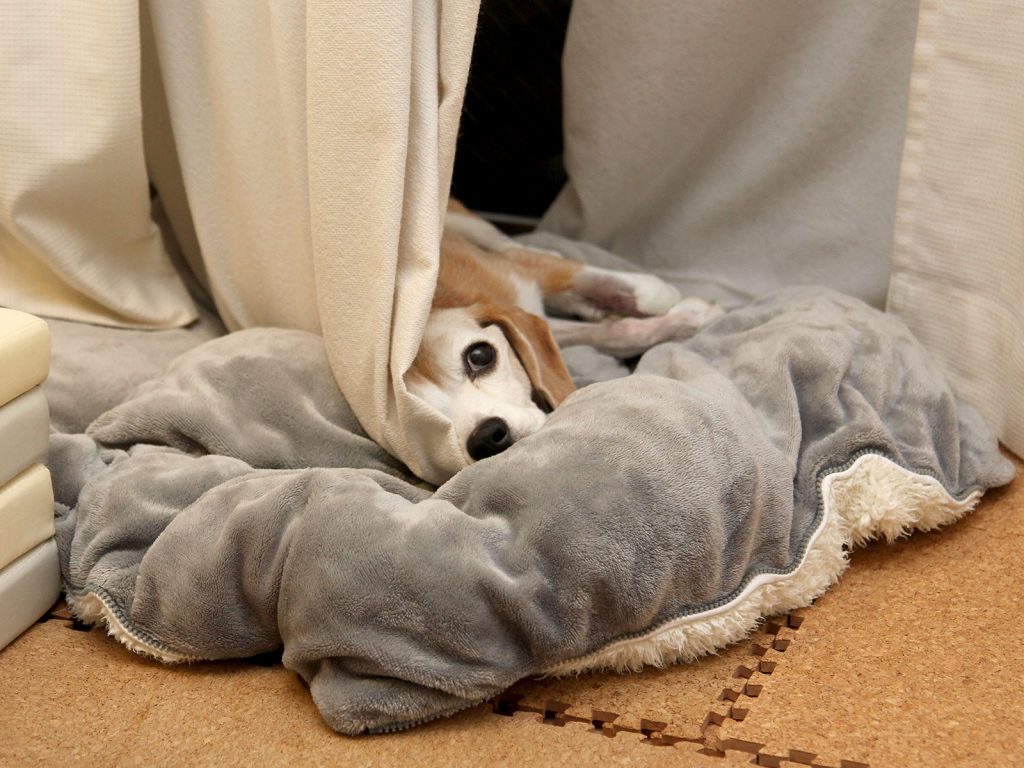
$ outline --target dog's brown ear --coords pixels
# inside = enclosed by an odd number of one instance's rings
[[[535,391],[545,399],[549,408],[553,409],[574,391],[575,387],[549,327],[544,319],[515,306],[506,307],[488,303],[474,305],[470,310],[479,322],[484,325],[494,324],[499,326],[506,336],[527,373]]]

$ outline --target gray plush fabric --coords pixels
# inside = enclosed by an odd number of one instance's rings
[[[562,57],[563,117],[567,182],[539,225],[544,230],[602,245],[674,284],[684,294],[714,299],[729,309],[789,284],[825,284],[881,307],[885,305],[893,250],[893,234],[919,1],[814,3],[785,0],[690,2],[647,0],[641,4],[574,0]]]
[[[128,629],[155,647],[207,659],[253,655],[282,647],[284,664],[307,680],[317,705],[332,728],[351,734],[410,726],[487,699],[521,678],[728,600],[757,573],[793,571],[819,518],[818,478],[864,451],[878,452],[911,470],[932,475],[954,496],[1008,482],[1014,471],[976,411],[954,399],[939,372],[899,321],[835,293],[800,288],[767,297],[716,321],[686,343],[661,345],[644,355],[632,376],[583,352],[584,378],[609,377],[575,393],[535,434],[498,456],[473,464],[436,490],[424,486],[365,437],[336,391],[319,338],[298,331],[248,330],[194,346],[120,404],[100,414],[84,434],[54,432],[48,463],[55,480],[63,577],[71,597],[97,594]],[[119,347],[95,369],[130,371],[132,357]],[[79,383],[77,408],[87,413],[103,390]]]

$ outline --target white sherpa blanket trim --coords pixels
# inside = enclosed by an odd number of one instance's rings
[[[742,592],[727,604],[671,621],[646,634],[617,641],[589,655],[557,664],[544,672],[545,676],[562,676],[597,670],[636,671],[645,666],[663,666],[677,662],[688,662],[748,636],[765,616],[778,614],[806,606],[836,582],[848,564],[846,549],[879,537],[890,541],[916,530],[928,531],[953,522],[972,510],[983,494],[979,489],[957,501],[934,477],[909,471],[884,456],[870,453],[859,456],[849,468],[826,475],[821,482],[822,519],[810,536],[801,561],[792,572],[760,574],[751,579]]]
[[[200,657],[179,653],[160,643],[148,640],[127,625],[119,618],[117,610],[97,592],[87,591],[76,595],[68,591],[66,597],[69,609],[82,622],[93,625],[102,623],[106,626],[108,633],[133,652],[152,657],[164,662],[175,663],[200,660]]]

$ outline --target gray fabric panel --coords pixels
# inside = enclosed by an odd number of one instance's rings
[[[794,289],[756,302],[717,321],[686,343],[661,345],[642,356],[635,374],[599,381],[571,396],[542,429],[500,455],[471,465],[436,491],[418,486],[360,433],[337,394],[317,336],[263,329],[235,333],[188,351],[126,402],[101,415],[85,434],[54,434],[49,461],[54,477],[62,568],[69,591],[101,593],[129,627],[180,653],[212,658],[249,655],[284,646],[284,663],[309,682],[313,698],[331,726],[347,734],[411,725],[486,699],[523,677],[729,599],[756,573],[792,571],[819,517],[816,484],[822,470],[843,464],[862,451],[880,452],[907,468],[935,476],[953,496],[1008,482],[1014,471],[976,411],[959,404],[901,322],[832,292]]]
[[[815,283],[837,288],[883,307],[890,269],[895,206],[918,4],[915,0],[874,3],[789,0],[690,2],[663,0],[635,4],[575,0],[563,60],[567,184],[540,224],[544,229],[599,244],[676,284],[683,293],[716,300],[728,308],[787,285]]]

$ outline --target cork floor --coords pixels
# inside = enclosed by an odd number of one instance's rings
[[[379,766],[430,765],[586,766],[590,765],[715,766],[1007,766],[1024,765],[1024,701],[1017,678],[1024,639],[1024,564],[1024,479],[987,495],[975,513],[945,530],[855,551],[843,580],[808,609],[770,619],[747,640],[697,663],[630,675],[591,675],[565,680],[524,681],[490,703],[413,730],[387,736],[348,738],[332,733],[320,719],[303,684],[274,658],[168,667],[131,654],[99,630],[76,625],[61,603],[0,655],[0,766],[45,765]]]

